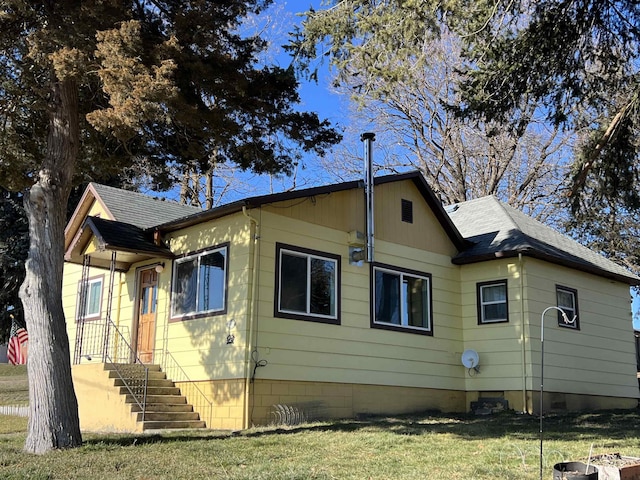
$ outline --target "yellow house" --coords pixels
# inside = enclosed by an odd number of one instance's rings
[[[90,183],[67,228],[63,296],[73,354],[73,375],[84,430],[137,430],[175,426],[238,429],[268,423],[291,423],[319,418],[346,418],[364,414],[394,414],[428,410],[462,412],[496,402],[518,411],[536,413],[539,407],[542,366],[544,375],[544,409],[636,408],[639,397],[629,287],[640,283],[637,276],[490,196],[444,208],[418,172],[375,178],[373,217],[367,222],[365,192],[360,181],[250,198],[205,211]]]

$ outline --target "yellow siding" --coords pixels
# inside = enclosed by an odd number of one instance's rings
[[[407,181],[383,184],[375,187],[375,241],[382,240],[444,255],[453,256],[456,251],[449,238],[413,182]],[[342,232],[346,235],[351,231],[365,232],[365,209],[364,188],[275,203],[264,207],[262,211]],[[401,222],[401,202],[402,198],[413,202],[413,223]]]
[[[628,285],[540,261],[530,260],[527,265],[529,288],[529,300],[528,304],[531,326],[531,355],[535,380],[539,385],[540,365],[540,314],[546,307],[556,305],[555,284],[577,289],[580,331],[558,327],[556,311],[549,311],[544,320],[544,346],[545,350],[544,365],[544,388],[549,391],[617,397],[639,398],[636,374],[635,350],[630,303],[630,295]]]
[[[376,260],[388,264],[432,274],[433,316],[434,336],[370,329],[369,293],[369,266],[350,265],[348,261],[347,232],[303,222],[288,216],[277,215],[265,209],[259,216],[261,221],[259,292],[259,323],[257,341],[259,357],[268,363],[256,372],[257,378],[263,379],[388,385],[450,390],[464,388],[464,370],[459,361],[462,344],[462,334],[458,298],[459,268],[451,264],[450,257],[405,246],[394,245],[382,240],[376,242]],[[341,294],[342,298],[341,326],[274,317],[275,250],[277,241],[342,256]],[[321,206],[321,200],[317,199],[316,206]]]
[[[523,332],[521,280],[527,282],[522,276],[518,259],[514,258],[461,266],[461,281],[461,306],[464,337],[464,348],[477,350],[480,358],[480,373],[466,372],[466,387],[468,391],[522,390],[524,386],[522,336]],[[478,324],[477,301],[477,284],[483,282],[507,279],[507,288],[509,323]],[[525,324],[525,338],[527,333]]]

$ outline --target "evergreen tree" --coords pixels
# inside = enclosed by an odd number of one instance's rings
[[[296,111],[298,85],[293,70],[259,65],[258,55],[265,44],[259,37],[242,37],[237,31],[246,15],[260,12],[271,0],[240,0],[192,1],[148,0],[79,2],[68,0],[44,1],[6,0],[0,7],[0,120],[4,128],[0,143],[0,180],[5,188],[22,193],[29,226],[29,247],[25,279],[20,290],[29,335],[30,419],[25,451],[35,453],[81,445],[76,399],[71,379],[70,356],[61,296],[66,205],[73,185],[118,174],[132,165],[141,165],[159,186],[167,186],[166,165],[210,165],[212,158],[259,172],[289,172],[305,151],[320,154],[340,136],[315,114]]]

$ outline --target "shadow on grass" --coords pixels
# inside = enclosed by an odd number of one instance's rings
[[[415,435],[450,434],[469,440],[477,439],[506,438],[517,440],[531,440],[539,437],[540,417],[506,412],[488,416],[477,416],[469,414],[444,414],[433,412],[420,414],[389,416],[369,416],[351,420],[340,420],[292,426],[261,427],[238,432],[199,430],[142,434],[121,434],[85,435],[85,446],[90,449],[94,446],[133,446],[162,443],[225,440],[239,437],[252,438],[296,434],[307,432],[367,432],[390,433],[400,435]],[[620,440],[640,435],[635,426],[640,424],[640,409],[583,413],[551,414],[543,418],[544,437],[546,441],[571,439],[597,440],[603,437],[609,440]]]

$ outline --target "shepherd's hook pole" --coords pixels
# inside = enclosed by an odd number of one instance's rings
[[[565,312],[560,308],[556,306],[549,306],[541,313],[541,362],[540,385],[540,396],[539,419],[540,425],[539,429],[540,439],[540,480],[543,480],[543,404],[543,395],[544,389],[543,385],[544,373],[544,318],[546,313],[550,310],[554,309],[560,312],[566,324],[573,324],[576,320],[576,316],[571,320],[569,320]]]

